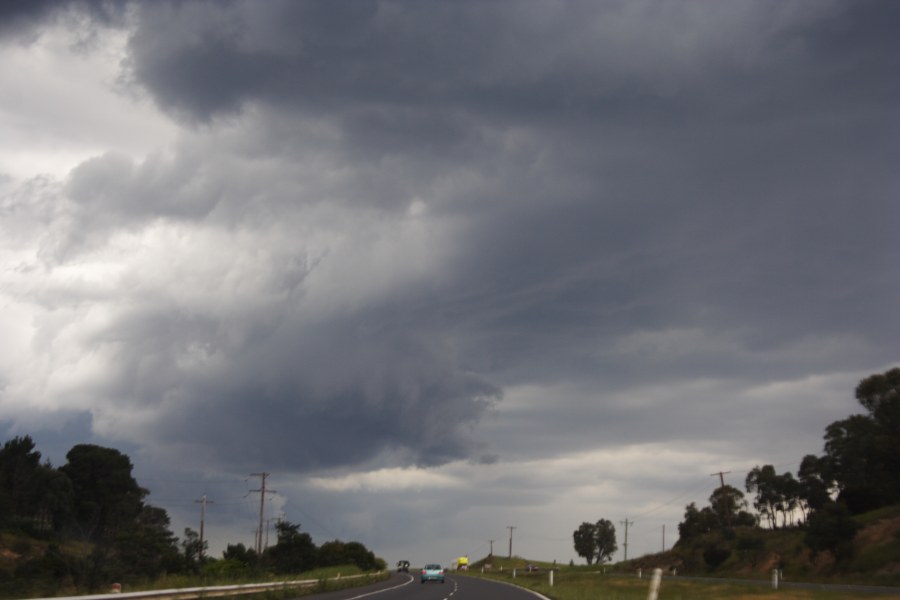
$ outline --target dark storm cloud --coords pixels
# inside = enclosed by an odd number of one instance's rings
[[[731,380],[736,389],[767,378],[792,378],[816,370],[865,368],[896,351],[898,292],[891,274],[900,258],[896,237],[900,37],[889,34],[900,9],[893,2],[782,3],[294,2],[249,3],[149,2],[140,5],[127,63],[129,75],[163,108],[201,132],[234,126],[240,141],[178,146],[173,157],[137,161],[113,152],[87,161],[72,172],[65,190],[69,217],[46,250],[63,262],[124,232],[160,223],[249,232],[253,269],[223,271],[204,283],[211,305],[232,290],[215,287],[222,280],[257,275],[264,283],[226,309],[140,304],[91,341],[117,351],[107,393],[142,407],[164,408],[151,429],[178,451],[187,439],[223,461],[251,466],[263,461],[297,471],[368,463],[390,452],[403,464],[430,465],[492,453],[470,431],[507,386],[575,381],[604,393],[548,400],[528,422],[550,414],[562,431],[546,448],[593,444],[600,413],[614,443],[685,434],[713,399],[700,393],[681,411],[669,404],[649,420],[644,410],[615,404],[610,398],[629,387],[707,377]],[[389,292],[346,308],[303,314],[317,271],[334,263],[332,248],[315,257],[298,241],[323,229],[353,240],[359,271],[335,276],[383,281]],[[375,242],[394,238],[416,200],[429,226],[452,226],[433,268],[398,286],[386,276],[404,261],[364,273]],[[173,264],[201,265],[205,255],[186,252]],[[335,211],[328,221],[314,222],[313,209]],[[366,237],[372,222],[399,224]],[[338,291],[330,302],[349,302],[354,292]],[[192,287],[183,272],[170,285]]]
[[[47,20],[83,15],[102,23],[118,23],[123,16],[126,3],[107,0],[8,0],[0,4],[0,36],[14,36],[27,39],[34,35]]]
[[[119,399],[119,409],[158,410],[159,414],[151,425],[157,443],[168,449],[160,453],[203,455],[215,463],[251,470],[261,463],[286,472],[303,472],[349,465],[371,464],[386,452],[402,464],[433,465],[470,456],[479,447],[471,428],[500,396],[500,391],[481,377],[466,372],[446,346],[402,316],[372,305],[363,315],[348,315],[336,321],[306,322],[293,320],[289,304],[267,307],[265,315],[246,316],[238,334],[227,321],[206,316],[136,312],[127,315],[94,340],[95,350],[117,347],[114,374],[103,393]],[[208,370],[187,363],[199,347],[205,356],[219,356],[218,367]]]

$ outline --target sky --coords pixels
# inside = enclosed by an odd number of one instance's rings
[[[299,523],[317,542],[358,540],[393,565],[512,553],[534,560],[578,561],[571,535],[582,522],[613,521],[622,557],[626,521],[629,557],[672,547],[687,503],[704,506],[721,479],[742,490],[747,470],[766,463],[794,473],[804,454],[821,454],[825,426],[862,410],[853,397],[859,380],[900,365],[900,35],[900,4],[891,0],[369,1],[36,1],[0,4],[0,428],[6,439],[29,434],[45,458],[60,467],[72,445],[92,442],[128,454],[149,503],[167,509],[175,533],[200,529],[202,497],[209,554],[220,557],[227,544],[255,545],[263,477],[266,530],[274,544],[274,518]]]

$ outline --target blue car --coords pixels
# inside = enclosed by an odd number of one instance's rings
[[[444,571],[440,564],[426,564],[421,571],[420,582],[424,584],[427,581],[440,581],[441,583],[445,583]]]

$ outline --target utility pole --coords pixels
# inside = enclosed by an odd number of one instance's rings
[[[623,545],[624,549],[624,556],[623,560],[627,561],[628,534],[628,529],[629,525],[633,525],[634,523],[633,521],[629,521],[627,518],[623,521],[620,521],[620,523],[624,524],[624,541]]]
[[[513,530],[517,528],[518,527],[512,526],[507,526],[510,532],[509,539],[509,554],[508,558],[512,559],[512,546],[513,534]]]
[[[490,546],[490,550],[489,557],[492,557],[493,555],[493,544],[494,540],[492,538],[490,541],[489,539]]]
[[[666,548],[665,541],[665,524],[663,524],[662,527],[662,550],[664,553]]]
[[[714,473],[709,476],[714,476],[718,475],[720,479],[720,490],[724,490],[725,485],[724,482],[724,474],[728,474],[732,472],[720,472]],[[730,527],[730,514],[726,514],[725,517],[726,525]],[[734,507],[730,506],[731,503],[729,501],[727,508],[728,511],[734,510]]]
[[[730,471],[726,472],[720,472],[710,474],[710,476],[714,476],[718,475],[720,479],[720,487],[724,487],[725,486],[724,481],[724,474],[728,474],[732,473]]]
[[[203,496],[198,500],[193,501],[201,504],[201,516],[199,540],[200,542],[199,557],[202,561],[204,550],[204,536],[205,514],[207,504],[214,504],[214,502],[207,499],[207,495],[203,493]]]
[[[276,490],[266,490],[266,479],[271,473],[263,472],[261,473],[251,473],[250,476],[257,476],[261,477],[261,487],[257,490],[251,490],[251,492],[260,492],[259,526],[257,531],[256,548],[257,556],[262,556],[263,544],[264,507],[264,502],[266,493],[276,493]]]

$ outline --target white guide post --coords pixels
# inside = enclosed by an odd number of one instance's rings
[[[656,567],[653,571],[647,598],[647,600],[657,600],[660,584],[661,583],[662,569]]]

